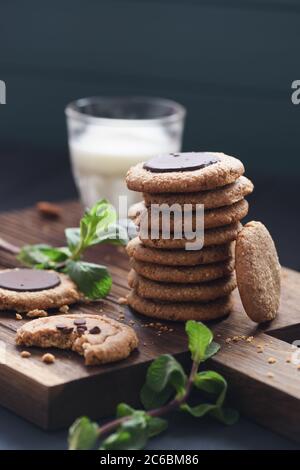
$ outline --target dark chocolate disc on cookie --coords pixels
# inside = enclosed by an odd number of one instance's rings
[[[59,277],[56,273],[47,271],[32,269],[14,269],[10,270],[7,270],[0,272],[0,288],[20,292],[32,292],[46,290],[54,288],[59,285],[61,281]]]
[[[160,173],[167,172],[178,172],[198,170],[219,162],[220,160],[216,155],[209,152],[187,152],[185,153],[173,153],[165,155],[159,155],[151,159],[144,164],[144,168],[152,172],[156,172]]]

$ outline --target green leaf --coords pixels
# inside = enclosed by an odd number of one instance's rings
[[[95,423],[90,421],[90,419],[86,417],[81,417],[76,420],[70,428],[69,431],[68,441],[69,445],[69,450],[85,450],[92,449],[95,445],[98,438],[98,425]]]
[[[95,204],[91,209],[86,211],[80,223],[80,235],[82,240],[85,247],[91,246],[97,242],[97,232],[104,232],[108,230],[110,226],[116,224],[116,212],[112,205],[104,199],[102,199]]]
[[[205,361],[216,354],[220,349],[220,345],[217,343],[213,341],[207,346],[205,353],[205,355],[203,359],[203,363]]]
[[[152,437],[156,436],[167,429],[168,425],[167,421],[164,419],[157,417],[150,417],[147,421],[147,427],[148,437]]]
[[[116,432],[107,437],[102,443],[100,449],[103,450],[139,450],[144,448],[146,444],[148,439],[147,424],[146,413],[136,412],[132,417],[127,420],[118,428]]]
[[[191,353],[193,361],[198,362],[204,361],[206,357],[206,351],[213,339],[213,335],[210,329],[200,322],[197,322],[193,320],[189,320],[186,324],[186,327],[185,327],[189,342],[189,349]]]
[[[225,379],[221,375],[214,371],[204,371],[196,374],[194,381],[194,385],[199,389],[204,391],[208,393],[217,395],[216,403],[219,407],[223,405],[227,390],[227,383]]]
[[[80,229],[78,228],[66,228],[65,231],[65,235],[70,251],[73,253],[80,242]]]
[[[93,263],[89,263],[81,261],[68,261],[65,271],[75,283],[79,289],[87,298],[95,300],[105,297],[110,291],[112,283],[112,280],[105,266],[99,265]]]
[[[206,403],[191,407],[186,403],[180,406],[181,410],[186,411],[190,414],[195,417],[202,417],[210,412],[216,408],[216,405],[212,404],[206,404]]]
[[[170,355],[162,355],[152,362],[148,369],[146,377],[146,382],[141,391],[141,400],[146,409],[163,405],[168,400],[175,390],[177,394],[184,393],[187,377],[182,367],[174,357]]]
[[[222,423],[227,425],[231,425],[235,424],[238,420],[239,419],[239,415],[238,411],[234,410],[235,409],[229,408],[215,407],[210,413],[211,417],[212,416]]]
[[[129,416],[134,414],[136,410],[125,403],[121,403],[117,405],[117,414],[116,412],[117,418],[119,418]]]
[[[67,260],[70,253],[67,248],[55,248],[45,244],[38,244],[34,245],[27,245],[23,247],[17,257],[17,259],[27,266],[40,269],[56,269],[57,263],[61,263]]]

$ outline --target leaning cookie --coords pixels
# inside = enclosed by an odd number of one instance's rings
[[[136,272],[145,278],[148,279],[160,282],[169,282],[182,283],[184,284],[206,282],[229,276],[233,272],[235,264],[233,257],[228,260],[217,263],[212,263],[207,265],[189,266],[165,266],[152,263],[147,263],[131,259],[130,261],[130,265],[134,270]]]
[[[136,334],[132,328],[107,317],[103,316],[88,314],[66,314],[37,319],[29,322],[22,326],[17,332],[16,341],[17,345],[30,347],[35,346],[45,348],[56,347],[56,348],[72,350],[85,357],[85,365],[95,365],[118,361],[126,358],[138,345],[138,339]]]
[[[154,228],[162,232],[164,226],[169,225],[171,233],[183,231],[186,221],[190,216],[192,230],[195,231],[197,227],[202,221],[197,213],[191,211],[186,213],[169,211],[169,204],[165,214],[160,210],[150,208],[146,208],[144,202],[139,202],[130,207],[128,214],[135,224],[139,226],[145,226],[144,223],[150,229]],[[204,229],[214,228],[232,224],[241,220],[247,215],[249,206],[248,202],[244,199],[231,205],[204,211]]]
[[[150,204],[166,204],[170,205],[174,204],[178,204],[182,205],[187,204],[192,204],[194,210],[196,204],[203,204],[206,209],[216,208],[231,205],[241,200],[245,197],[253,192],[254,187],[252,182],[244,176],[240,176],[236,181],[228,185],[210,190],[193,193],[147,193],[143,193],[143,198],[147,207],[152,205]]]
[[[136,260],[160,265],[177,266],[191,266],[214,263],[226,260],[233,256],[234,251],[233,247],[233,243],[226,243],[219,245],[205,247],[200,250],[196,250],[190,251],[182,249],[174,250],[159,250],[150,247],[144,246],[138,237],[136,237],[127,244],[126,250],[129,257],[133,257]]]
[[[141,297],[156,300],[176,302],[207,302],[230,294],[236,287],[236,278],[233,274],[225,278],[203,283],[183,285],[179,283],[162,283],[150,280],[143,277],[131,270],[128,276],[128,283],[130,287],[135,289],[136,293]]]
[[[33,270],[27,269],[12,269],[0,271],[0,310],[13,310],[19,312],[25,312],[37,309],[41,309],[45,310],[55,308],[59,308],[65,305],[70,305],[79,301],[82,297],[76,286],[70,278],[65,274],[48,271]],[[28,276],[35,276],[32,280],[32,289],[25,290],[18,286],[16,282],[16,276],[20,277],[20,274]],[[49,284],[41,282],[47,277],[48,280],[49,278],[53,280],[53,287]]]
[[[232,309],[232,303],[231,296],[223,297],[211,302],[206,303],[186,302],[182,303],[172,302],[164,302],[156,301],[140,297],[134,289],[128,294],[127,299],[128,305],[137,312],[146,316],[163,320],[182,321],[192,320],[203,321],[211,321],[228,315]]]
[[[241,161],[231,156],[226,155],[222,153],[208,152],[193,152],[189,153],[173,154],[163,156],[159,156],[146,163],[140,163],[130,169],[127,174],[126,181],[128,188],[133,191],[153,193],[163,193],[170,192],[187,193],[212,189],[232,183],[244,173],[244,167]],[[160,162],[167,162],[167,166],[163,170],[159,171]],[[191,167],[196,168],[189,171]]]
[[[265,226],[259,222],[253,221],[246,224],[238,236],[236,244],[236,270],[238,287],[243,306],[248,316],[254,321],[258,323],[269,321],[275,318],[279,308],[281,287],[281,269],[275,245],[269,232]]]
[[[209,229],[206,230],[204,236],[204,247],[215,245],[221,245],[226,244],[235,240],[238,234],[242,227],[241,223],[237,222],[232,224],[221,227]],[[147,247],[159,249],[176,250],[183,249],[187,249],[187,244],[195,243],[195,247],[198,245],[197,240],[193,239],[189,240],[185,238],[179,238],[177,239],[171,236],[167,239],[162,238],[155,239],[151,239],[151,232],[147,233],[149,234],[140,233],[139,237],[142,243]],[[186,251],[192,251],[190,248]]]

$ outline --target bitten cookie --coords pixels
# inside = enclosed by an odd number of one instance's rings
[[[192,266],[213,263],[227,260],[234,254],[233,249],[233,243],[203,247],[201,250],[189,251],[183,249],[179,250],[159,250],[150,247],[144,246],[137,236],[128,243],[126,249],[128,256],[140,261],[162,265],[177,266]]]
[[[139,274],[145,278],[148,279],[160,282],[171,282],[187,284],[188,283],[195,283],[206,282],[228,276],[234,271],[234,259],[230,258],[229,260],[217,263],[212,263],[207,265],[191,266],[165,266],[152,263],[147,263],[131,259],[130,262],[130,266]]]
[[[135,289],[136,293],[141,297],[156,300],[175,302],[208,302],[227,295],[231,293],[236,288],[236,282],[235,275],[231,275],[225,278],[203,283],[195,284],[189,284],[183,285],[179,283],[161,283],[147,279],[139,275],[134,270],[130,270],[128,277],[128,282],[130,287]]]
[[[206,230],[204,236],[204,247],[215,245],[221,245],[235,240],[238,234],[242,227],[241,222],[236,223],[232,224],[221,227],[209,229]],[[185,249],[187,243],[192,243],[194,240],[189,240],[182,238],[177,239],[172,237],[172,233],[170,239],[165,239],[161,238],[155,239],[151,239],[151,232],[146,236],[140,232],[139,237],[143,244],[147,247],[172,250]]]
[[[206,210],[207,209],[216,208],[231,205],[241,200],[248,195],[252,193],[254,187],[251,181],[243,175],[234,182],[228,185],[210,190],[193,193],[165,193],[159,194],[143,193],[143,198],[147,207],[153,204],[178,204],[182,205],[187,204],[191,204],[194,206],[197,204],[204,204]]]
[[[169,224],[171,233],[182,231],[186,222],[186,217],[190,217],[191,219],[192,230],[195,231],[197,227],[197,218],[195,212],[189,212],[185,214],[180,211],[178,216],[172,212],[163,215],[162,211],[158,211],[150,208],[146,208],[144,202],[139,202],[130,207],[128,215],[137,225],[144,223],[151,229],[153,225],[161,232],[163,231],[163,220]],[[241,220],[247,215],[249,204],[245,199],[243,199],[231,205],[204,211],[204,228],[206,229],[220,227],[232,224]]]
[[[85,365],[95,365],[118,361],[127,357],[138,345],[138,339],[136,334],[132,328],[107,317],[103,316],[88,314],[68,314],[53,316],[30,321],[21,327],[17,332],[16,341],[17,345],[28,346],[35,346],[45,348],[55,347],[62,349],[70,349],[85,357]]]
[[[189,153],[173,154],[157,156],[145,163],[140,163],[130,169],[127,174],[126,181],[128,188],[134,191],[150,193],[163,193],[170,192],[187,193],[212,189],[232,183],[244,173],[244,167],[241,161],[231,156],[226,155],[222,153],[208,152],[191,152]]]
[[[238,235],[236,245],[236,271],[238,287],[242,303],[247,314],[252,320],[258,323],[269,321],[275,318],[278,310],[280,301],[281,279],[281,269],[276,249],[272,237],[264,225],[259,222],[252,221],[246,224]]]
[[[45,310],[53,308],[58,308],[63,306],[72,304],[80,300],[82,297],[76,286],[70,278],[64,274],[50,271],[35,270],[29,269],[11,269],[0,271],[0,310],[13,310],[19,312],[25,312],[37,309],[41,309]]]
[[[182,303],[172,302],[161,302],[147,299],[140,297],[134,289],[128,294],[127,299],[129,306],[139,313],[152,318],[156,318],[164,320],[183,321],[191,320],[206,321],[214,320],[228,315],[232,309],[232,302],[230,296],[224,297],[211,302],[206,303],[186,302]]]

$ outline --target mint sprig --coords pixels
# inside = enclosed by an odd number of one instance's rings
[[[117,217],[115,209],[104,198],[95,204],[91,209],[86,210],[80,222],[80,227],[72,228],[67,228],[65,231],[67,246],[57,248],[46,244],[26,245],[19,251],[17,258],[25,265],[37,269],[49,269],[67,273],[84,295],[88,298],[93,300],[105,297],[111,289],[112,281],[110,274],[105,266],[81,261],[86,250],[90,247],[101,244],[125,245],[128,241],[127,232],[125,228],[117,224]]]
[[[202,323],[194,321],[187,321],[186,326],[189,348],[193,362],[188,377],[180,363],[172,356],[167,354],[159,357],[150,364],[146,376],[146,381],[141,391],[141,401],[146,410],[140,409],[135,409],[124,403],[119,404],[117,408],[116,419],[100,427],[90,420],[87,425],[86,417],[77,420],[69,431],[69,449],[91,449],[97,447],[101,450],[136,450],[144,448],[150,438],[159,434],[167,429],[167,421],[161,417],[176,409],[198,418],[208,415],[227,425],[235,423],[238,418],[238,412],[225,406],[225,400],[228,386],[226,380],[217,372],[208,370],[198,371],[200,364],[219,351],[219,345],[213,342],[213,335],[210,329]],[[193,389],[199,392],[199,403],[191,405],[189,401],[190,394]]]

